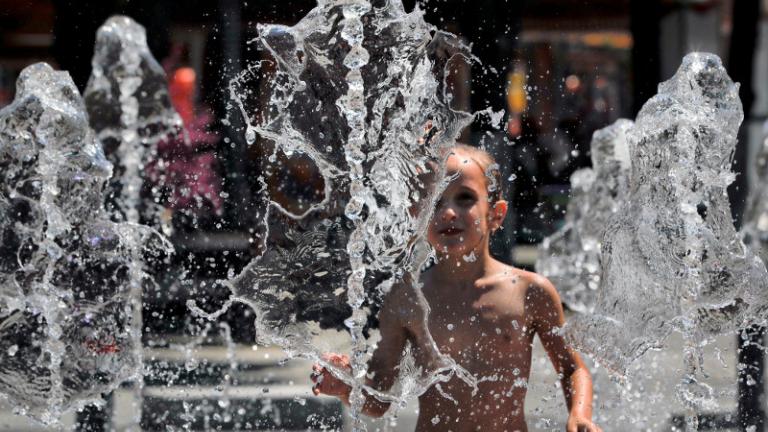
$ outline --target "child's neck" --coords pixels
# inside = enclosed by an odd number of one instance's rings
[[[491,257],[487,245],[484,247],[480,247],[475,250],[469,255],[458,254],[457,256],[449,255],[438,255],[438,261],[435,265],[435,274],[439,275],[439,279],[459,283],[472,283],[491,272],[496,261]]]

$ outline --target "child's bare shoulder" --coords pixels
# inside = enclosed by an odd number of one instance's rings
[[[525,290],[534,289],[542,289],[546,290],[550,288],[554,289],[551,283],[544,277],[538,274],[508,265],[501,263],[496,263],[498,264],[494,270],[487,275],[477,281],[475,285],[496,285],[504,287],[508,287],[521,288]]]
[[[502,264],[502,267],[488,276],[478,280],[476,284],[489,286],[494,285],[506,290],[513,290],[524,295],[527,304],[534,304],[551,305],[556,302],[559,303],[559,296],[553,284],[545,277],[533,272]]]
[[[528,293],[532,295],[543,295],[549,297],[558,296],[556,289],[552,283],[545,277],[536,273],[519,269],[516,269],[526,286]]]
[[[520,276],[525,283],[525,308],[530,319],[538,325],[544,323],[548,325],[555,325],[562,320],[562,306],[559,294],[553,284],[545,277],[533,272],[520,270]]]

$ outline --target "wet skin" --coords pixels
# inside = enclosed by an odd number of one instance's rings
[[[538,315],[549,309],[553,319],[558,316],[551,293],[537,284],[540,276],[495,262],[489,272],[492,276],[481,278],[471,284],[436,282],[435,272],[429,271],[423,275],[423,293],[430,306],[427,329],[424,324],[424,311],[414,290],[405,286],[396,287],[388,298],[386,308],[382,313],[389,322],[381,327],[382,337],[369,371],[374,373],[371,385],[384,389],[394,382],[399,354],[407,341],[411,344],[416,362],[426,370],[434,370],[442,365],[440,354],[431,349],[430,334],[441,353],[448,355],[480,381],[477,393],[473,396],[471,387],[456,376],[439,388],[432,387],[419,398],[418,431],[526,431],[524,404],[530,370],[533,338],[538,333],[544,344],[550,348],[550,355],[568,356],[556,347],[564,345],[551,325],[557,320],[541,320]],[[441,394],[440,390],[454,399],[455,403]]]
[[[410,344],[416,363],[427,373],[446,366],[445,355],[451,358],[479,381],[477,394],[472,395],[472,388],[456,376],[448,382],[429,388],[419,399],[418,431],[527,431],[524,413],[524,403],[530,369],[533,338],[538,335],[561,379],[570,411],[568,431],[600,431],[591,421],[591,380],[578,355],[567,347],[558,330],[565,323],[559,296],[550,282],[541,276],[508,266],[490,257],[488,250],[488,236],[500,226],[506,212],[506,203],[500,202],[492,207],[488,204],[484,172],[476,163],[460,153],[449,158],[447,164],[448,174],[458,174],[440,199],[428,231],[428,239],[440,256],[439,262],[421,275],[423,299],[412,284],[404,283],[394,286],[386,297],[379,315],[381,338],[369,365],[369,386],[384,391],[390,389],[396,380],[400,361],[406,345]],[[348,404],[349,388],[317,364],[313,376],[315,392],[338,396]],[[382,416],[389,406],[369,396],[362,412],[374,416]],[[331,355],[325,359],[339,367],[348,366],[347,356]]]

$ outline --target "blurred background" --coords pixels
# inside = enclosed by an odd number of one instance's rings
[[[706,51],[720,55],[733,80],[739,82],[745,117],[734,162],[737,178],[730,190],[734,222],[739,225],[749,185],[754,181],[754,160],[763,140],[768,108],[768,0],[430,0],[419,2],[427,21],[464,39],[484,64],[463,69],[454,75],[455,107],[473,111],[490,107],[505,111],[505,124],[500,130],[478,121],[462,135],[462,140],[487,148],[499,161],[512,211],[503,231],[494,238],[493,251],[500,259],[524,268],[533,268],[537,243],[561,227],[569,195],[569,177],[575,170],[590,165],[589,144],[593,132],[621,118],[633,119],[644,102],[656,93],[658,83],[671,77],[688,51]],[[167,72],[172,100],[194,142],[186,163],[177,167],[181,174],[195,173],[188,187],[222,191],[204,204],[181,200],[167,212],[167,229],[178,251],[175,271],[164,273],[156,292],[145,293],[145,342],[155,371],[185,362],[193,340],[202,341],[193,349],[207,366],[195,368],[182,381],[214,387],[234,357],[244,399],[263,399],[275,402],[247,408],[268,417],[276,411],[309,410],[304,404],[309,396],[305,365],[280,369],[280,353],[254,349],[248,308],[234,306],[223,319],[229,326],[226,332],[190,317],[185,305],[189,298],[206,298],[214,305],[227,297],[214,281],[240,271],[259,251],[255,247],[264,190],[257,178],[264,176],[269,195],[289,209],[312,197],[323,181],[308,159],[297,156],[280,160],[284,170],[271,170],[265,160],[272,151],[261,144],[247,146],[229,99],[228,82],[261,55],[248,42],[256,36],[256,23],[294,24],[316,4],[313,0],[8,0],[0,0],[0,108],[13,101],[16,77],[25,66],[42,60],[69,72],[81,91],[89,78],[96,30],[112,14],[129,15],[146,27],[151,50]],[[121,402],[119,395],[109,409],[73,417],[68,425],[83,430],[100,430],[98,416],[121,417],[115,428],[129,428],[130,406],[184,411],[183,401],[216,399],[204,392],[184,399],[163,392],[159,373],[146,386],[156,385],[151,402]],[[328,428],[343,427],[338,405],[324,399],[314,411],[328,410]],[[9,414],[0,420],[0,430],[33,430],[37,427]],[[164,430],[174,422],[146,414],[141,421],[144,430]],[[632,430],[668,430],[674,423],[668,411],[663,418]],[[541,392],[528,397],[545,407],[552,389],[543,384]],[[548,419],[551,414],[533,402],[529,418]],[[531,422],[532,430],[557,429],[557,418],[547,423]],[[722,380],[737,385],[732,363]],[[722,349],[736,355],[735,341],[724,340]],[[195,414],[210,419],[217,408],[213,405]],[[226,356],[226,340],[236,345],[236,355]],[[725,404],[723,411],[735,410],[735,395]],[[261,429],[291,428],[275,421]],[[267,385],[282,386],[265,399]],[[296,423],[296,430],[320,426]],[[195,422],[193,429],[206,429],[205,423]],[[403,0],[409,10],[416,1]]]
[[[493,149],[513,180],[505,184],[515,211],[495,248],[503,258],[528,266],[527,245],[536,244],[561,225],[571,172],[589,165],[589,143],[593,132],[622,117],[634,118],[641,105],[656,92],[657,84],[673,75],[684,53],[697,50],[715,53],[722,57],[734,81],[740,82],[746,116],[744,137],[735,162],[739,177],[734,188],[734,214],[737,220],[749,174],[748,154],[762,138],[762,126],[768,107],[768,62],[766,39],[766,2],[755,0],[705,0],[669,1],[589,0],[577,2],[562,0],[430,0],[421,4],[428,22],[463,37],[483,63],[456,74],[455,104],[458,108],[477,110],[489,107],[505,111],[508,120],[505,132],[477,123],[461,139]],[[209,232],[236,233],[252,226],[251,198],[261,186],[255,181],[264,151],[260,146],[245,146],[240,133],[229,135],[234,128],[221,124],[229,108],[228,81],[260,55],[248,42],[255,37],[257,22],[293,24],[315,5],[314,0],[188,1],[181,7],[174,1],[111,0],[101,1],[37,0],[0,0],[0,107],[12,101],[17,74],[32,62],[45,61],[70,72],[76,84],[83,90],[89,77],[95,32],[108,16],[118,13],[129,15],[146,27],[151,50],[166,69],[177,109],[191,128],[210,132],[203,150],[215,152],[217,161],[212,178],[222,178],[227,199],[210,203],[210,215],[196,215],[195,228]],[[311,174],[299,158],[290,164],[291,172],[274,174],[311,181]],[[282,190],[287,202],[299,191]],[[405,0],[406,8],[413,8],[415,0]]]

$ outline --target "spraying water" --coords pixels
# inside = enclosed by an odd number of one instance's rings
[[[591,144],[592,169],[586,168],[575,171],[571,178],[571,194],[566,213],[566,224],[553,235],[544,239],[539,248],[539,255],[536,265],[536,271],[550,279],[558,289],[562,299],[572,310],[590,313],[594,309],[600,280],[600,258],[601,244],[607,221],[617,212],[628,191],[630,160],[626,135],[633,125],[632,121],[621,119],[613,124],[594,133]]]
[[[116,219],[137,223],[142,219],[151,222],[153,226],[159,226],[162,191],[161,185],[144,191],[145,178],[143,174],[146,165],[157,156],[157,145],[162,141],[175,138],[182,133],[182,121],[172,105],[169,97],[165,72],[149,51],[145,29],[129,17],[115,16],[108,19],[97,31],[91,75],[84,96],[91,126],[95,131],[107,157],[116,169],[110,183],[110,193],[106,204]]]
[[[41,63],[27,67],[18,78],[16,99],[0,112],[0,210],[0,227],[4,239],[0,277],[2,296],[0,307],[0,392],[9,398],[18,411],[46,423],[56,423],[64,411],[101,399],[99,394],[111,391],[123,381],[137,376],[140,366],[132,326],[135,305],[130,300],[130,293],[143,277],[132,260],[137,254],[148,253],[161,243],[150,229],[138,225],[112,223],[102,210],[106,184],[112,169],[90,127],[83,101],[67,72],[58,72]]]
[[[309,156],[324,180],[323,198],[300,214],[288,211],[280,202],[272,200],[264,222],[270,228],[263,240],[263,253],[238,276],[227,283],[235,300],[250,305],[257,314],[256,325],[258,342],[281,345],[289,354],[320,360],[318,348],[310,344],[316,328],[308,320],[328,327],[336,316],[342,318],[352,337],[351,372],[327,366],[353,387],[351,399],[355,430],[363,427],[358,415],[362,407],[366,368],[365,356],[371,349],[363,329],[376,305],[394,284],[418,280],[418,273],[432,252],[423,237],[435,202],[445,184],[443,162],[459,134],[472,120],[474,115],[450,109],[451,94],[445,80],[455,62],[475,61],[454,36],[438,31],[424,22],[421,10],[406,13],[400,1],[323,1],[294,26],[259,25],[259,37],[253,41],[265,54],[265,60],[252,65],[231,83],[231,94],[246,121],[246,141],[270,145],[287,156],[297,153]],[[401,401],[456,373],[474,386],[474,380],[449,357],[441,355],[433,342],[436,358],[442,359],[430,370],[410,371],[401,375],[400,392],[384,393],[365,387],[366,392],[386,401]],[[259,81],[269,96],[266,104],[254,103]],[[421,306],[429,310],[422,295]],[[222,310],[207,316],[214,319]],[[206,313],[191,304],[198,313]]]
[[[474,387],[478,381],[432,345],[437,364],[420,370],[407,350],[401,361],[399,383],[388,393],[365,387],[366,356],[372,349],[364,330],[379,301],[397,283],[414,283],[432,253],[423,236],[435,202],[447,181],[441,168],[450,146],[475,116],[451,108],[452,95],[445,79],[457,62],[476,61],[456,38],[425,23],[420,9],[406,13],[400,1],[323,0],[295,26],[262,25],[254,42],[265,55],[230,84],[233,100],[246,122],[246,141],[273,146],[275,154],[308,156],[322,177],[321,198],[297,211],[272,198],[263,219],[267,232],[261,239],[261,254],[238,276],[223,282],[233,294],[224,309],[208,313],[191,303],[193,310],[214,320],[236,301],[254,308],[258,343],[280,345],[291,355],[321,361],[319,348],[311,343],[318,330],[344,322],[353,339],[351,371],[329,368],[353,387],[351,402],[355,430],[364,428],[359,418],[365,392],[402,409],[405,400],[456,374]],[[91,403],[126,379],[140,376],[140,289],[145,280],[141,262],[157,240],[155,232],[136,224],[142,217],[142,170],[158,142],[179,133],[180,122],[167,97],[164,74],[147,50],[144,30],[126,17],[114,17],[99,30],[93,73],[84,104],[68,76],[41,64],[29,67],[20,76],[16,101],[0,112],[0,231],[3,235],[0,276],[0,390],[24,413],[50,424],[69,408]],[[681,331],[686,339],[686,375],[678,394],[692,413],[711,406],[711,390],[697,380],[701,372],[700,349],[707,337],[761,321],[765,315],[766,269],[738,239],[732,226],[725,192],[736,131],[743,115],[734,85],[715,56],[693,53],[639,114],[636,125],[622,121],[593,137],[594,170],[577,173],[572,180],[576,191],[567,228],[548,243],[550,252],[560,247],[583,256],[585,273],[571,277],[588,286],[601,283],[594,315],[582,317],[567,329],[571,340],[619,375],[648,349],[662,346],[669,332]],[[633,161],[627,200],[614,210],[624,188],[623,134],[628,135]],[[97,138],[118,167],[110,199],[104,188],[112,169]],[[574,293],[570,303],[591,310],[594,300]],[[228,327],[224,326],[229,364],[237,368]],[[611,214],[603,245],[596,231]],[[225,381],[221,406],[229,406],[229,381]],[[599,278],[595,271],[598,252],[602,268]],[[150,208],[143,219],[152,220],[156,212]],[[696,427],[694,415],[689,415],[689,430]],[[101,211],[106,198],[112,214]],[[419,306],[429,312],[422,295]],[[258,88],[268,97],[259,101]]]
[[[106,197],[106,206],[114,220],[137,224],[142,222],[158,229],[162,227],[164,196],[163,181],[150,186],[145,175],[149,162],[155,162],[155,170],[162,173],[163,161],[157,162],[158,143],[175,139],[183,133],[182,120],[171,104],[165,73],[148,48],[145,29],[128,16],[112,16],[98,29],[92,62],[92,71],[84,96],[90,122],[107,157],[116,169],[110,181],[110,192]],[[131,276],[133,280],[131,294],[135,355],[142,361],[142,287],[145,257],[139,254],[132,257]],[[138,379],[136,389],[136,405],[140,406],[143,379]],[[142,416],[139,409],[134,419],[137,424]]]
[[[574,344],[620,375],[625,375],[628,365],[649,349],[662,347],[671,331],[680,331],[685,339],[685,376],[678,390],[678,397],[688,407],[687,430],[697,430],[696,411],[713,408],[712,389],[701,382],[701,347],[709,337],[738,329],[765,319],[767,273],[764,265],[741,242],[732,224],[726,189],[733,179],[730,167],[738,128],[743,116],[737,85],[730,80],[718,57],[710,54],[694,53],[686,56],[676,74],[658,87],[660,92],[645,104],[628,136],[632,153],[632,168],[629,197],[609,223],[603,245],[600,295],[593,316],[577,318],[566,331]]]

